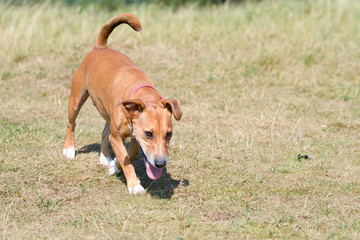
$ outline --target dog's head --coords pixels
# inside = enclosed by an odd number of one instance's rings
[[[168,149],[172,135],[173,128],[172,130],[171,116],[174,115],[175,120],[180,120],[182,113],[180,106],[180,101],[176,99],[170,98],[161,100],[160,104],[149,103],[145,105],[143,101],[139,99],[134,99],[121,101],[122,109],[128,120],[132,128],[132,132],[140,146],[145,158],[146,170],[148,176],[153,179],[157,179],[161,176],[163,168],[166,164],[168,160]]]

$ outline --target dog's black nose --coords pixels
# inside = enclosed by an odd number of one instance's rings
[[[159,168],[161,168],[165,166],[166,165],[166,161],[165,160],[157,159],[155,161],[155,166]]]

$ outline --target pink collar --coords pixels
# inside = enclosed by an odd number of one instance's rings
[[[129,95],[129,99],[133,93],[134,93],[139,89],[144,87],[148,87],[154,90],[159,96],[161,100],[163,99],[154,87],[150,85],[144,84],[140,84],[142,85],[139,85],[133,88],[130,93]]]

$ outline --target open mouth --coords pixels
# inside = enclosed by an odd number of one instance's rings
[[[163,168],[159,168],[152,166],[152,165],[147,158],[142,148],[140,147],[141,150],[143,154],[145,160],[146,172],[149,178],[155,180],[160,178],[162,174],[163,170]]]

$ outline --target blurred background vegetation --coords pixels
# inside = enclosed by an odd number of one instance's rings
[[[188,5],[202,6],[215,5],[228,5],[231,3],[252,2],[260,1],[262,0],[198,0],[196,1],[192,0],[0,0],[0,2],[4,2],[8,4],[32,4],[36,3],[49,2],[53,3],[58,2],[69,5],[79,6],[83,8],[88,8],[86,7],[92,6],[99,9],[106,9],[110,10],[118,7],[122,5],[141,4],[157,4],[161,6],[165,6],[170,7],[174,9]]]

